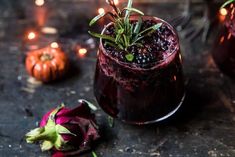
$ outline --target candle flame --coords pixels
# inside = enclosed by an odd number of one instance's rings
[[[78,53],[80,57],[84,57],[87,53],[87,49],[83,48],[80,48],[78,51]]]
[[[27,38],[30,40],[34,40],[36,37],[36,33],[32,31],[27,34]]]
[[[104,8],[99,8],[98,11],[99,14],[104,14],[105,12]]]
[[[50,46],[52,47],[50,48],[56,48],[54,49],[59,48],[59,44],[56,42],[52,42]]]
[[[35,0],[35,5],[38,6],[43,6],[45,2],[44,0]]]
[[[224,16],[226,16],[228,14],[227,9],[223,8],[220,9],[220,14]]]

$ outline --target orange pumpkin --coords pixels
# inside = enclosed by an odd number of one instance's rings
[[[27,72],[32,76],[38,80],[42,81],[43,82],[49,82],[57,79],[62,77],[66,72],[68,68],[68,59],[65,53],[59,48],[53,48],[50,46],[48,46],[48,47],[36,50],[34,50],[28,53],[26,59],[25,64]]]

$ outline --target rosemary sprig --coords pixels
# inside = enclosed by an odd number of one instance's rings
[[[226,7],[226,6],[235,1],[235,0],[228,0],[220,7],[222,8]]]
[[[141,46],[140,40],[144,38],[145,36],[149,35],[161,27],[162,23],[159,23],[142,31],[141,30],[141,26],[142,28],[143,21],[141,16],[145,14],[141,11],[137,9],[132,7],[133,2],[132,0],[128,0],[128,3],[126,7],[121,10],[116,6],[113,0],[106,0],[107,3],[112,7],[114,11],[101,14],[95,17],[91,20],[89,24],[90,26],[94,25],[97,21],[106,16],[110,16],[111,22],[113,22],[114,28],[114,37],[109,36],[104,34],[100,34],[93,32],[89,31],[89,33],[93,36],[98,38],[105,39],[105,44],[108,45],[112,46],[119,49],[127,51],[128,47],[135,45],[140,46]],[[131,22],[130,17],[132,13],[135,13],[139,15],[139,19],[136,23]],[[126,56],[126,59],[131,62],[134,58],[135,57],[131,54],[129,52]]]

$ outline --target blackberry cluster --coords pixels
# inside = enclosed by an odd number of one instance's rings
[[[145,64],[145,65],[151,63],[156,59],[154,54],[150,52],[152,51],[151,47],[146,45],[146,47],[144,47],[140,49],[140,48],[136,46],[132,46],[128,48],[128,52],[133,54],[134,56],[134,58],[133,62],[141,66]]]
[[[163,52],[165,52],[171,49],[172,43],[169,39],[171,38],[172,34],[171,30],[165,25],[163,24],[159,29],[159,30],[142,39],[140,42],[143,46],[139,46],[133,45],[135,46],[130,46],[127,50],[127,52],[123,50],[117,49],[108,45],[105,45],[105,48],[108,53],[111,54],[112,57],[116,58],[121,61],[126,62],[130,62],[126,59],[125,55],[129,53],[133,54],[134,58],[135,59],[131,62],[139,67],[144,68],[149,68],[154,64],[151,64],[163,59]],[[144,21],[141,30],[147,29],[157,23],[151,20],[146,20],[148,21]],[[114,27],[111,27],[106,30],[105,34],[109,35],[113,35],[114,33]]]
[[[136,63],[141,65],[146,64],[153,63],[151,62],[155,61],[156,57],[151,53],[148,53],[144,54],[140,53],[135,56],[135,61]]]

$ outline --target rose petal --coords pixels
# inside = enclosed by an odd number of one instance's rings
[[[94,117],[93,113],[92,115],[91,112],[91,111],[87,104],[84,102],[83,102],[79,104],[79,106],[71,110],[69,110],[62,112],[59,114],[57,115],[64,116],[68,116],[72,117],[77,116],[89,119]]]
[[[51,112],[52,112],[56,109],[52,109],[52,110],[46,113],[43,117],[40,123],[40,127],[44,127],[47,123],[49,115],[50,117]]]
[[[53,153],[52,157],[66,157],[66,155],[62,152],[57,151]]]
[[[74,137],[70,135],[66,134],[62,134],[62,137],[64,141],[71,141]]]
[[[61,109],[57,114],[57,116],[63,116],[64,114],[67,115],[65,114],[71,110],[69,109],[64,107],[64,108]]]
[[[97,130],[96,129],[92,124],[90,124],[87,131],[84,139],[84,143],[88,143],[89,145],[90,142],[95,140],[99,138],[100,137]]]
[[[64,124],[69,122],[72,118],[70,117],[64,117],[66,116],[60,117],[57,115],[56,122],[56,124]]]
[[[52,157],[77,157],[81,155],[81,153],[83,153],[91,149],[89,148],[91,147],[84,147],[79,149],[68,151],[57,151],[55,150],[52,155]]]

